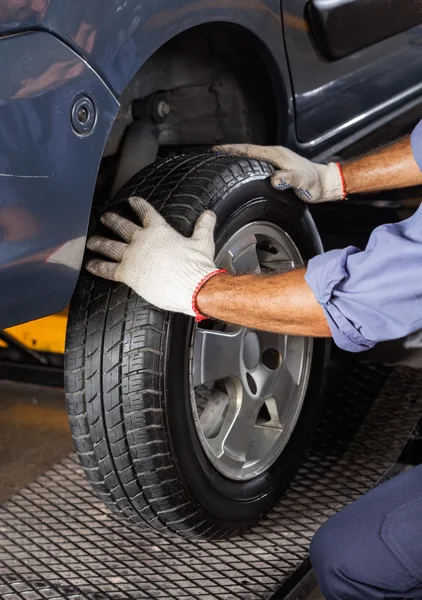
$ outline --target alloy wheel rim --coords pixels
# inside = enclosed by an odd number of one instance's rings
[[[194,326],[190,346],[190,375],[191,405],[198,437],[208,459],[220,474],[233,481],[247,481],[260,475],[272,465],[286,446],[297,423],[305,397],[312,359],[313,339],[288,336],[252,330],[244,327],[220,324],[209,320]],[[279,273],[303,266],[303,260],[297,247],[288,234],[275,224],[267,222],[253,222],[244,226],[228,239],[216,256],[216,264],[233,274],[250,273]]]

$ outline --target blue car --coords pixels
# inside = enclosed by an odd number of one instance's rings
[[[112,509],[137,522],[187,537],[218,539],[244,531],[258,521],[282,495],[299,468],[318,419],[327,348],[325,341],[275,335],[208,321],[198,324],[183,315],[172,315],[156,309],[122,285],[97,280],[82,270],[87,232],[101,231],[98,216],[107,209],[129,214],[127,199],[133,194],[148,198],[177,229],[189,236],[199,213],[208,208],[217,212],[217,263],[232,272],[281,272],[301,265],[323,249],[309,210],[289,192],[277,192],[267,183],[273,167],[261,162],[213,155],[209,148],[220,143],[284,144],[308,157],[325,160],[419,107],[422,97],[422,7],[419,0],[92,0],[0,0],[0,236],[0,319],[1,329],[58,312],[70,303],[65,372],[65,388],[72,432],[81,463],[98,496]]]

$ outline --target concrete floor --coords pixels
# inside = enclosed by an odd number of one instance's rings
[[[33,481],[56,463],[67,456],[73,449],[65,407],[63,390],[40,386],[0,381],[0,504],[4,503],[14,494]],[[320,600],[322,597],[316,589],[309,595],[300,600]]]
[[[52,388],[0,381],[0,503],[4,503],[15,493],[34,480],[45,471],[70,453],[73,449],[65,407],[63,390]]]
[[[73,449],[65,406],[63,390],[46,387],[0,381],[0,504],[6,502],[11,496],[30,483],[56,463],[67,456]],[[373,351],[360,356],[367,360],[395,364],[399,363],[422,368],[422,334],[419,339],[414,340],[409,344],[403,340],[379,346]],[[306,589],[297,594],[294,590],[288,600],[325,600],[316,586],[315,578],[310,574]]]
[[[73,449],[65,407],[63,390],[46,387],[0,381],[0,504],[6,502],[11,496],[30,483],[56,463],[67,456]],[[405,364],[415,367],[422,368],[422,335],[417,339],[412,339],[410,344],[403,340],[378,346],[376,350],[361,356],[367,360],[396,364]],[[323,600],[323,597],[317,588],[314,577],[310,575],[306,590],[289,596],[289,600]]]

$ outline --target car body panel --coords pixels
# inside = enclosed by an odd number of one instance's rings
[[[82,0],[4,0],[0,8],[8,11],[0,18],[0,33],[41,28],[53,33],[81,54],[119,96],[139,68],[163,44],[181,32],[203,23],[218,22],[234,23],[252,32],[271,58],[289,94],[289,122],[295,107],[297,116],[296,131],[290,131],[288,141],[294,147],[297,140],[307,146],[314,147],[330,139],[350,135],[365,122],[379,118],[384,114],[422,94],[422,85],[419,79],[422,65],[422,53],[420,49],[422,27],[417,27],[372,46],[343,59],[334,62],[324,61],[317,52],[308,33],[305,17],[306,0],[158,0],[151,2],[140,0],[92,0],[88,4]],[[384,10],[383,3],[378,0],[348,0],[347,4],[375,4]],[[290,75],[287,67],[281,22],[282,5],[286,47],[289,59]],[[416,0],[402,0],[416,4]]]
[[[0,329],[63,309],[69,301],[78,277],[83,255],[85,239],[98,167],[106,140],[118,109],[118,103],[109,89],[93,70],[74,52],[56,38],[45,32],[35,32],[7,37],[0,40],[2,63],[0,106],[1,135],[0,142]],[[83,137],[75,134],[70,121],[70,113],[73,100],[82,94],[88,94],[98,106],[96,124],[91,134]]]
[[[305,9],[306,18],[312,38],[320,54],[329,61],[338,60],[398,34],[405,32],[421,24],[421,5],[415,1],[391,0],[386,4],[385,0],[308,0]]]
[[[151,3],[122,0],[90,0],[88,5],[85,0],[5,0],[0,6],[0,47],[6,82],[2,84],[0,118],[9,124],[10,133],[0,140],[0,186],[0,229],[2,208],[19,214],[19,232],[11,234],[13,242],[5,236],[0,247],[0,285],[2,289],[0,304],[0,329],[59,311],[70,301],[80,269],[97,173],[106,140],[119,106],[116,99],[145,61],[164,43],[179,33],[202,23],[217,22],[234,23],[249,30],[278,71],[278,77],[289,85],[288,70],[283,45],[279,0],[170,0]],[[86,138],[77,137],[70,126],[69,115],[72,100],[82,91],[93,97],[99,110],[95,132]],[[25,87],[26,81],[39,82],[36,93],[16,98],[16,91]],[[70,78],[61,64],[69,61],[80,66],[78,75]],[[23,30],[43,30],[23,35],[9,35]],[[71,266],[58,263],[70,254]],[[48,82],[41,83],[48,72]],[[293,125],[293,112],[288,117]],[[14,134],[14,148],[10,142]]]
[[[421,97],[420,73],[422,69],[421,28],[416,28],[343,59],[331,63],[322,61],[312,45],[303,17],[305,0],[90,0],[0,0],[0,46],[1,52],[0,117],[2,121],[2,135],[0,139],[0,283],[0,329],[62,310],[71,297],[81,265],[96,178],[106,140],[119,109],[118,98],[140,68],[155,51],[183,31],[208,23],[230,23],[246,31],[266,62],[275,90],[282,89],[286,96],[281,104],[287,137],[278,140],[313,157],[328,151],[360,127],[377,126],[376,118],[390,114],[408,100]],[[79,94],[89,94],[99,109],[95,130],[87,137],[78,136],[72,129],[69,116],[72,103]]]
[[[316,51],[308,32],[305,17],[306,0],[282,0],[285,38],[294,91],[297,134],[299,141],[316,146],[328,137],[349,134],[351,130],[361,127],[366,121],[378,119],[384,114],[422,94],[422,83],[420,75],[422,71],[422,26],[415,27],[339,60],[331,62],[323,59]],[[369,0],[350,0],[358,4]],[[412,2],[415,0],[403,0],[403,2]]]
[[[216,22],[230,23],[243,27],[255,35],[268,50],[282,70],[285,57],[282,36],[280,0],[157,0],[150,2],[138,0],[92,0],[88,3],[84,0],[22,0],[16,4],[26,6],[15,12],[10,0],[10,14],[0,22],[0,33],[16,30],[42,28],[58,36],[83,56],[100,73],[117,95],[121,93],[139,68],[163,44],[183,31],[202,24]]]

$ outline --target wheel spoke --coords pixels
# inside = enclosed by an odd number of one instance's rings
[[[194,387],[223,379],[230,376],[240,377],[241,346],[244,333],[244,328],[237,328],[232,331],[222,331],[199,329],[198,327],[195,337],[195,341],[193,363],[193,383]]]
[[[285,352],[287,340],[287,336],[282,335],[269,332],[261,331],[257,330],[256,332],[259,338],[261,350],[263,352],[269,349],[277,349],[281,354],[283,359]]]
[[[259,243],[257,252],[258,254],[258,259],[262,269],[267,269],[277,273],[283,273],[299,267],[303,266],[303,261],[299,253],[296,249],[291,247],[287,250],[283,245],[276,246],[270,243]],[[283,241],[286,242],[288,238]]]
[[[312,351],[313,344],[312,339],[295,336],[286,337],[285,356],[284,366],[291,376],[295,384],[299,384],[303,375],[303,368],[306,363],[306,358]]]
[[[267,261],[262,261],[260,264],[263,269],[268,269],[275,273],[280,274],[288,272],[297,267],[294,262],[290,260],[269,260]]]
[[[205,438],[212,438],[217,436],[220,431],[222,423],[225,417],[229,404],[229,397],[227,393],[215,386],[209,397],[204,409],[200,417],[200,422]]]
[[[258,259],[262,269],[269,270],[276,273],[282,273],[287,272],[293,269],[297,266],[302,266],[300,265],[296,265],[294,260],[285,253],[286,252],[280,251],[274,252],[268,251],[261,247],[258,247],[257,253]]]
[[[260,273],[261,270],[258,258],[256,247],[256,238],[255,241],[252,243],[241,252],[237,256],[233,258],[233,266],[237,274],[248,273]]]
[[[260,406],[259,403],[243,402],[238,415],[224,440],[224,452],[236,461],[246,462],[246,454],[251,441],[252,436]]]
[[[283,364],[279,369],[272,371],[261,365],[254,371],[253,375],[257,388],[257,397],[265,398],[267,403],[267,409],[270,416],[270,421],[274,424],[279,422],[279,428],[283,429],[289,412],[293,409],[291,402],[298,388],[298,383],[294,378],[287,367]],[[269,424],[267,426],[274,426]]]
[[[298,384],[294,380],[291,374],[287,368],[283,368],[277,384],[273,389],[273,393],[272,397],[274,401],[272,408],[277,411],[278,416],[278,420],[282,429],[283,429],[287,419],[290,417],[292,410],[294,413],[297,407],[292,404],[292,400],[295,396],[295,393],[298,388]]]
[[[264,365],[259,365],[253,372],[253,378],[257,388],[256,397],[259,398],[265,398],[272,395],[274,390],[280,385],[280,380],[282,379],[282,375],[280,371],[270,371],[263,366]]]
[[[271,428],[272,429],[282,431],[284,427],[280,420],[279,410],[276,399],[273,397],[268,397],[265,402],[267,412],[269,417],[267,421],[264,421],[258,424],[259,427]]]
[[[218,436],[208,441],[214,452],[219,456],[225,455],[234,461],[244,463],[246,459],[247,450],[251,442],[253,430],[255,426],[258,413],[261,405],[258,401],[243,390],[240,382],[233,380],[229,384],[227,389],[230,399],[230,405]]]
[[[224,257],[220,260],[217,261],[220,268],[226,268],[231,274],[254,273],[260,273],[261,270],[258,258],[257,249],[257,240],[254,234],[245,232],[243,235],[240,235]]]

